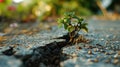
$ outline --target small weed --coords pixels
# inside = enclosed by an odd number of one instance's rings
[[[64,29],[67,30],[70,38],[69,42],[73,43],[77,43],[76,42],[78,39],[81,40],[79,37],[78,33],[80,30],[84,30],[84,31],[88,32],[88,28],[87,27],[86,28],[87,24],[88,23],[84,22],[84,19],[75,15],[75,12],[66,12],[63,17],[58,19],[58,22],[60,26],[63,25],[64,25]],[[84,39],[83,36],[82,38]]]

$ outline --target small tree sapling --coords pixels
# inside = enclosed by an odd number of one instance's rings
[[[75,12],[66,12],[63,17],[58,19],[59,26],[60,25],[64,25],[64,29],[67,30],[70,38],[69,42],[74,43],[75,40],[79,37],[78,33],[80,30],[84,30],[84,31],[88,32],[88,28],[87,27],[86,28],[87,24],[88,23],[84,22],[84,19],[75,15]]]

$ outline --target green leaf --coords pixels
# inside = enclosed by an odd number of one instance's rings
[[[82,29],[84,32],[88,32],[88,28],[86,27],[82,27]]]
[[[68,26],[68,31],[71,32],[75,30],[75,27],[71,26]]]
[[[67,17],[66,19],[65,17],[63,22],[67,23],[68,21]]]
[[[80,17],[79,21],[83,21],[85,19],[81,18]]]
[[[64,20],[62,19],[58,19],[57,22],[60,23],[64,23]]]
[[[65,12],[64,15],[66,17],[73,17],[75,14],[75,12]]]
[[[67,29],[67,24],[64,24],[64,29]]]
[[[88,23],[82,23],[82,26],[84,26],[88,25]]]

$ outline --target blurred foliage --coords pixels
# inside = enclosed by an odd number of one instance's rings
[[[97,9],[96,5],[91,3],[95,3],[95,0],[23,0],[22,2],[18,3],[16,3],[11,0],[0,0],[0,16],[5,16],[5,17],[17,20],[23,21],[25,22],[39,20],[44,20],[49,17],[53,17],[60,16],[65,12],[69,10],[75,11],[78,15],[92,15],[94,10]]]

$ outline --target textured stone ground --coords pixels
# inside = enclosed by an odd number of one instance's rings
[[[55,26],[54,28],[53,26],[51,31],[42,31],[32,35],[28,35],[22,34],[15,37],[9,39],[4,42],[3,41],[4,46],[0,47],[0,59],[1,59],[0,63],[0,67],[11,67],[11,65],[13,65],[12,67],[47,67],[45,66],[54,67],[97,67],[119,67],[120,65],[120,21],[111,21],[89,20],[88,23],[89,23],[88,28],[89,28],[89,32],[88,33],[84,33],[81,31],[78,33],[81,34],[87,39],[91,42],[87,43],[79,43],[75,45],[70,45],[63,39],[56,39],[54,38],[61,37],[67,33],[68,32],[63,30],[65,29],[59,29]],[[13,63],[10,63],[10,61],[13,61]],[[7,60],[5,59],[8,58]]]
[[[65,53],[69,55],[71,55],[70,59],[66,60],[63,62],[61,62],[61,65],[64,67],[80,67],[78,66],[87,67],[119,67],[120,65],[120,28],[119,30],[120,26],[120,21],[95,21],[91,20],[89,23],[89,32],[86,34],[83,35],[90,40],[91,40],[90,43],[86,44],[82,43],[80,43],[75,46],[75,45],[68,47],[64,47],[63,49],[63,53]]]

